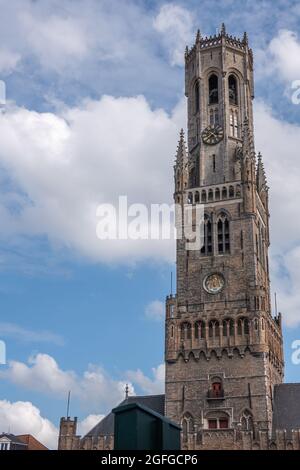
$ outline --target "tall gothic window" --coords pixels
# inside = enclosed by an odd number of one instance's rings
[[[253,431],[253,418],[251,413],[247,410],[245,410],[241,418],[241,426],[242,430],[247,431]]]
[[[183,340],[187,339],[191,339],[191,324],[189,322],[185,322],[181,324],[181,339]]]
[[[229,253],[230,249],[230,239],[229,226],[229,222],[228,218],[225,213],[221,213],[218,219],[217,225],[218,243],[218,250],[219,254],[222,254]]]
[[[228,79],[229,98],[229,101],[230,105],[238,105],[238,98],[237,81],[236,77],[234,75],[230,75]]]
[[[238,116],[238,112],[235,110],[230,110],[230,136],[235,137],[239,137],[239,129]]]
[[[209,77],[209,104],[214,104],[218,103],[219,99],[218,86],[218,79],[217,75],[213,74]]]
[[[201,249],[201,253],[207,255],[213,254],[212,253],[212,224],[210,218],[206,213],[204,216],[204,234],[203,245]]]
[[[205,325],[204,321],[199,321],[195,323],[194,327],[194,331],[195,339],[204,339],[205,337]]]

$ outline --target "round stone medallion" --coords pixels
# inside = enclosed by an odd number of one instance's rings
[[[219,273],[213,273],[206,276],[203,282],[203,286],[206,291],[211,294],[216,294],[220,292],[223,288],[225,284],[225,280],[223,275]]]

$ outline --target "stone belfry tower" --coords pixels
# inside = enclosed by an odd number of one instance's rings
[[[281,316],[272,317],[271,310],[268,260],[269,230],[268,189],[261,155],[256,156],[254,145],[252,101],[254,95],[253,72],[253,58],[246,33],[241,40],[228,35],[223,24],[220,33],[211,37],[202,38],[199,31],[194,46],[185,52],[185,90],[188,108],[188,129],[187,146],[182,130],[176,156],[174,201],[178,204],[204,205],[204,245],[198,250],[188,250],[184,238],[177,241],[177,294],[166,299],[166,338],[165,349],[166,371],[166,415],[182,425],[182,446],[189,449],[214,448],[240,448],[247,446],[245,440],[271,435],[273,387],[283,380],[283,364]]]

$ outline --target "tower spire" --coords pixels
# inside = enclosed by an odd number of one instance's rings
[[[183,128],[182,128],[180,132],[180,136],[177,149],[176,156],[176,166],[180,166],[182,169],[182,167],[187,161],[187,151],[186,147],[185,136]]]
[[[263,190],[268,190],[267,181],[264,166],[262,160],[262,156],[260,152],[258,154],[258,158],[256,174],[256,183],[258,192],[260,192]]]

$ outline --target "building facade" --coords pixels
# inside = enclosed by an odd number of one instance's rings
[[[174,201],[180,209],[180,227],[185,235],[185,223],[196,225],[197,207],[204,207],[203,228],[203,244],[197,249],[190,249],[190,240],[185,236],[177,240],[177,284],[176,295],[168,296],[166,301],[165,352],[166,373],[165,396],[130,397],[125,400],[140,400],[182,426],[182,449],[300,449],[300,384],[283,384],[284,365],[281,315],[272,315],[271,308],[268,254],[269,243],[269,221],[268,188],[261,155],[255,153],[252,103],[254,95],[253,58],[246,33],[241,40],[228,35],[223,25],[218,35],[203,39],[198,31],[194,47],[185,51],[185,92],[187,99],[187,143],[181,130],[174,169]],[[76,435],[76,420],[61,418],[59,449],[113,449],[114,421],[111,413],[83,438]],[[186,223],[184,215],[187,206],[195,219]]]

